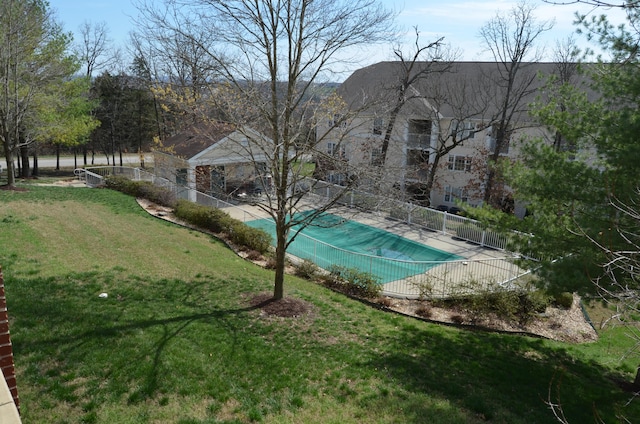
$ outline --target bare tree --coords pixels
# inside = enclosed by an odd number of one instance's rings
[[[74,50],[84,67],[86,76],[92,77],[94,72],[97,72],[109,67],[117,60],[117,55],[112,46],[112,41],[109,37],[109,30],[106,22],[92,23],[85,21],[79,28],[82,40],[75,45]]]
[[[345,65],[345,58],[358,47],[388,39],[392,14],[372,0],[287,0],[283,1],[215,0],[166,2],[168,6],[185,7],[169,18],[164,12],[151,13],[150,8],[143,8],[146,19],[163,31],[171,31],[194,41],[218,67],[220,75],[207,99],[224,108],[226,118],[240,129],[252,127],[270,139],[270,144],[257,139],[252,131],[245,131],[246,138],[253,139],[246,147],[246,154],[255,155],[253,148],[263,149],[260,154],[267,157],[267,171],[260,174],[273,189],[257,204],[274,219],[276,231],[276,258],[274,286],[274,300],[284,297],[285,252],[298,233],[291,231],[294,226],[305,227],[332,205],[331,201],[303,215],[298,214],[302,207],[302,196],[299,189],[304,176],[300,163],[308,161],[319,140],[301,144],[311,132],[308,127],[309,119],[318,115],[319,85],[325,75]],[[204,43],[199,35],[214,32],[216,37]],[[334,121],[334,126],[340,126],[349,118],[343,115]]]
[[[386,198],[394,197],[407,198],[428,205],[429,197],[439,160],[445,154],[444,139],[448,140],[446,153],[463,140],[457,140],[451,147],[449,133],[434,143],[432,135],[439,138],[441,134],[439,128],[441,117],[439,107],[446,101],[442,86],[450,80],[445,76],[454,73],[454,62],[457,52],[445,44],[442,38],[422,45],[419,31],[415,27],[415,45],[409,53],[397,47],[392,51],[397,61],[377,64],[354,73],[340,89],[339,94],[348,104],[351,111],[359,114],[357,136],[351,138],[351,144],[360,143],[364,152],[360,160],[371,164],[373,169],[378,168],[378,174],[365,189],[374,192],[384,192]],[[412,132],[407,126],[420,121],[426,135],[410,134],[407,140],[406,131]],[[402,151],[406,147],[406,165]],[[390,191],[398,192],[390,197]],[[408,184],[406,178],[412,180]]]
[[[574,84],[578,73],[578,60],[580,52],[573,37],[569,37],[561,41],[557,41],[553,54],[556,70],[547,85],[551,85],[551,93],[556,93],[567,85]],[[556,131],[554,135],[554,148],[558,151],[575,148],[574,140],[568,140],[560,131]],[[565,112],[567,108],[563,101],[558,104],[561,112]]]
[[[390,110],[385,113],[388,117],[383,139],[379,161],[381,166],[385,164],[391,139],[399,113],[405,106],[413,100],[419,98],[422,94],[411,87],[435,73],[447,72],[452,58],[448,57],[442,50],[443,37],[424,45],[420,45],[419,32],[415,27],[415,50],[406,57],[404,52],[399,48],[394,48],[394,54],[400,63],[400,69],[397,80],[393,82],[391,87],[385,87],[385,91],[389,91],[393,99],[390,104]]]
[[[557,5],[561,5],[582,4],[600,7],[617,7],[624,8],[640,6],[640,0],[623,0],[612,2],[613,1],[595,0],[542,0],[546,3]]]
[[[613,230],[623,243],[622,247],[618,245],[614,246],[603,237],[598,238],[583,234],[605,253],[607,260],[603,265],[605,276],[594,281],[600,293],[600,297],[610,305],[615,308],[616,312],[610,319],[615,320],[626,326],[635,340],[640,343],[640,331],[637,326],[637,316],[640,310],[640,190],[636,190],[636,201],[624,202],[618,199],[612,199],[610,205],[618,214],[618,221],[616,226]],[[640,394],[640,366],[639,366],[633,383],[634,391]]]
[[[440,127],[431,143],[430,161],[424,186],[425,193],[431,193],[438,183],[436,179],[441,166],[446,166],[455,170],[470,170],[472,157],[463,157],[464,164],[454,163],[441,163],[453,150],[466,144],[483,143],[485,133],[495,118],[489,115],[490,111],[488,106],[490,102],[487,97],[487,90],[483,88],[483,80],[477,76],[461,73],[454,64],[449,75],[444,75],[433,78],[425,88],[429,95],[427,99],[431,107],[431,113],[434,121],[439,123]],[[450,117],[448,121],[440,120],[442,116]]]
[[[523,100],[532,93],[534,82],[537,76],[531,69],[530,64],[537,61],[541,56],[541,50],[537,49],[535,43],[539,36],[552,28],[554,22],[546,21],[538,22],[534,15],[535,7],[521,0],[508,14],[499,13],[481,28],[480,36],[487,50],[490,51],[495,60],[497,68],[497,76],[492,75],[487,78],[494,78],[495,94],[495,107],[499,112],[496,120],[492,123],[495,143],[491,152],[484,182],[484,202],[491,205],[500,205],[502,195],[495,189],[497,185],[496,181],[499,177],[496,164],[507,147],[512,133],[519,121],[527,112],[527,105]]]

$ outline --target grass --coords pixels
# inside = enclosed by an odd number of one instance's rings
[[[636,359],[621,359],[630,343],[620,331],[607,331],[599,343],[574,346],[538,339],[458,330],[379,311],[296,277],[286,277],[287,294],[312,303],[313,314],[299,319],[265,318],[247,303],[250,295],[272,289],[273,273],[239,259],[220,242],[149,216],[130,197],[107,190],[29,186],[29,192],[0,192],[0,262],[4,271],[23,423],[364,423],[555,423],[545,403],[551,389],[552,400],[561,402],[568,418],[575,423],[594,422],[594,409],[605,422],[616,422],[621,414],[633,421],[640,416],[640,405],[614,385],[612,376],[632,380]]]

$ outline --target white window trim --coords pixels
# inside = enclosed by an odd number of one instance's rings
[[[444,202],[451,203],[455,203],[455,199],[458,199],[463,202],[468,202],[468,193],[463,188],[449,186],[445,186],[444,195]]]
[[[471,157],[463,155],[448,155],[448,169],[455,172],[471,172]],[[459,165],[462,165],[461,170]]]

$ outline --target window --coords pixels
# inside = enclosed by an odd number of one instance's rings
[[[327,176],[328,181],[331,183],[338,185],[344,185],[344,184],[346,180],[344,174],[335,172],[329,172]]]
[[[381,165],[382,153],[382,149],[380,148],[372,148],[371,153],[371,164],[374,165]]]
[[[408,133],[408,144],[410,148],[421,148],[425,149],[430,147],[431,141],[431,136],[432,122],[429,120],[409,120]]]
[[[347,126],[347,123],[344,115],[340,114],[334,114],[332,120],[330,120],[330,126],[333,127],[343,127],[343,128]]]
[[[502,142],[499,149],[499,154],[509,154],[510,141],[512,134],[512,130],[508,129],[504,133]],[[499,135],[498,132],[498,126],[496,125],[491,128],[491,136],[489,140],[489,149],[493,154],[496,150],[497,140]]]
[[[346,159],[346,150],[344,146],[340,146],[339,143],[332,142],[328,142],[327,145],[327,154],[330,156],[338,157],[341,159]]]
[[[469,172],[471,171],[471,158],[467,156],[453,155],[449,155],[448,160],[448,168],[449,170]]]
[[[382,135],[383,131],[384,122],[382,118],[374,118],[373,124],[373,128],[372,130],[374,135]]]
[[[423,164],[427,164],[429,160],[429,151],[425,150],[412,149],[407,151],[407,166],[418,166]]]
[[[333,156],[337,148],[337,143],[332,142],[328,142],[327,145],[327,153],[329,156]]]
[[[473,139],[477,130],[477,125],[470,121],[465,121],[451,120],[450,132],[451,136],[455,137],[455,140],[458,141],[469,139]]]
[[[444,201],[452,203],[456,200],[459,200],[463,202],[468,202],[468,196],[465,189],[460,188],[456,187],[446,186],[445,191]]]

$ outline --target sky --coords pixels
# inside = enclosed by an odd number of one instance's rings
[[[397,23],[400,29],[401,39],[411,46],[415,39],[415,27],[419,29],[421,42],[429,42],[444,36],[444,41],[460,52],[458,60],[493,60],[488,52],[484,51],[478,35],[480,28],[500,11],[507,12],[516,4],[515,0],[381,0],[380,2],[397,13]],[[49,4],[66,31],[74,33],[76,40],[80,39],[77,31],[83,22],[96,23],[106,23],[110,37],[118,46],[125,47],[129,38],[128,34],[135,29],[133,19],[139,14],[132,0],[50,0]],[[579,5],[552,5],[540,0],[529,0],[530,4],[536,5],[535,16],[539,21],[554,20],[554,28],[541,38],[541,42],[550,53],[558,40],[564,40],[574,32],[577,27],[573,23],[576,11],[583,13],[607,14],[612,22],[624,22],[620,10],[600,8],[594,11],[593,6]],[[385,60],[393,60],[391,46],[381,46],[368,53],[362,66]],[[583,47],[588,45],[584,37],[575,35],[575,40]],[[551,60],[550,54],[544,59]],[[150,0],[158,2],[162,0]]]

